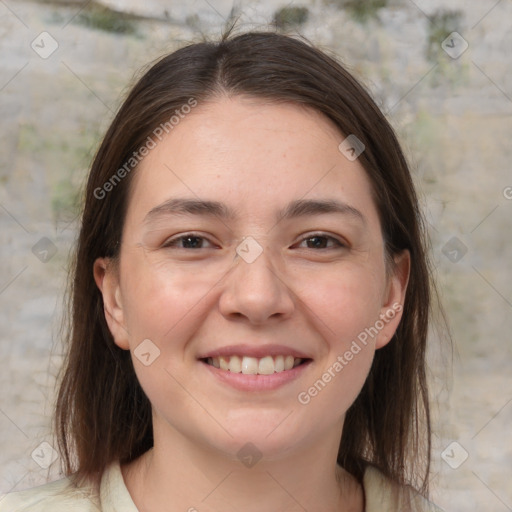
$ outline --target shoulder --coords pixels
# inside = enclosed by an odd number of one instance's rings
[[[411,487],[407,486],[401,486],[393,482],[381,473],[379,470],[372,466],[368,466],[365,471],[363,479],[363,485],[366,503],[365,512],[444,512],[439,508],[427,500]]]
[[[92,484],[85,483],[79,486],[75,485],[70,477],[27,490],[11,493],[0,497],[0,512],[108,512],[114,512],[119,509],[125,512],[138,512],[125,485],[119,462],[117,461],[110,464],[105,470],[101,478],[101,483],[99,487]]]
[[[68,512],[71,510],[78,512],[100,512],[98,493],[92,487],[87,485],[78,487],[73,484],[70,478],[65,478],[60,480],[26,490],[11,493],[0,497],[0,512],[41,512],[50,510],[53,512]]]

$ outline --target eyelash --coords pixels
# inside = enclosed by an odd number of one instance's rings
[[[326,250],[338,248],[347,248],[347,245],[336,238],[322,233],[313,233],[301,239],[300,243],[311,239],[318,238],[329,240],[334,242],[337,247],[333,247],[321,248],[321,250]],[[193,233],[186,233],[188,234],[181,235],[175,238],[170,239],[164,243],[163,248],[176,248],[176,243],[182,240],[189,239],[189,238],[207,240],[207,238],[203,236]],[[178,247],[178,249],[191,250],[195,250],[191,248]],[[202,246],[198,249],[204,249]]]

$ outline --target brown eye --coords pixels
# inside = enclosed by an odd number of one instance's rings
[[[346,247],[347,246],[335,238],[330,236],[319,234],[314,234],[302,239],[301,244],[305,242],[307,244],[306,248],[311,249],[330,249],[342,247]]]
[[[201,249],[205,248],[204,243],[209,243],[206,238],[193,234],[186,234],[173,238],[169,240],[164,243],[163,247],[167,248],[190,249]]]

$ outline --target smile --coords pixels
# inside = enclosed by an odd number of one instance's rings
[[[245,356],[232,355],[232,356],[209,357],[202,360],[207,364],[221,370],[234,373],[241,373],[247,375],[271,375],[275,373],[280,373],[294,368],[302,364],[307,359],[297,358],[292,355],[265,356],[260,358]]]

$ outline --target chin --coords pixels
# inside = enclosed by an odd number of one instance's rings
[[[213,443],[216,449],[226,454],[231,458],[235,458],[242,461],[243,457],[247,456],[267,460],[273,460],[282,458],[289,454],[294,448],[294,446],[299,444],[298,440],[301,435],[297,432],[290,431],[290,427],[286,420],[279,425],[279,422],[256,422],[246,418],[243,422],[228,425],[226,427],[231,436],[227,435]],[[297,439],[297,443],[292,443],[293,439]]]

